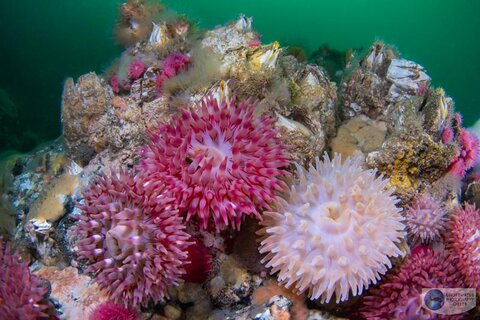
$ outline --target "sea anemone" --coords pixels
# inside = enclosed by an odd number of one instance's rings
[[[192,283],[204,283],[208,278],[212,270],[212,255],[209,249],[198,239],[194,239],[192,244],[187,248],[188,256],[188,260],[190,263],[185,266],[185,274],[181,277],[184,281]]]
[[[114,75],[113,75],[110,80],[110,84],[114,93],[119,93],[120,91],[120,86],[118,76]]]
[[[143,62],[141,60],[137,59],[134,59],[130,64],[128,68],[128,77],[134,80],[140,78],[143,74],[145,70],[145,66]]]
[[[142,157],[138,170],[146,173],[146,187],[156,194],[154,181],[161,181],[160,185],[168,182],[175,193],[181,211],[187,214],[187,221],[194,217],[199,220],[201,228],[206,229],[212,218],[217,231],[228,225],[239,229],[243,217],[252,215],[261,218],[257,208],[269,208],[277,191],[282,191],[287,185],[278,178],[289,173],[281,169],[290,163],[286,148],[273,125],[274,119],[267,116],[253,117],[255,105],[248,100],[238,105],[233,98],[230,103],[223,101],[219,102],[210,95],[199,102],[198,107],[180,111],[182,115],[175,115],[169,124],[160,124],[157,133],[150,134],[150,142],[141,152]]]
[[[178,52],[174,52],[165,58],[163,62],[163,68],[162,73],[157,76],[156,81],[156,89],[158,92],[162,92],[162,87],[165,80],[171,78],[187,67],[190,62],[189,56],[183,54]]]
[[[390,274],[385,281],[379,288],[371,289],[369,296],[364,297],[360,315],[367,319],[399,319],[395,317],[399,312],[406,311],[412,307],[412,299],[418,298],[422,293],[422,289],[427,288],[450,288],[461,287],[462,284],[457,271],[450,257],[437,253],[430,248],[427,250],[420,250],[415,254],[409,257],[407,261],[402,265],[396,274]],[[417,315],[422,316],[426,316],[431,319],[428,309],[417,309]],[[450,319],[456,319],[452,315]]]
[[[106,302],[97,306],[91,313],[89,317],[90,320],[134,320],[138,318],[138,312],[133,309],[128,309],[121,305],[116,304],[111,302]]]
[[[96,281],[102,289],[106,291],[114,302],[129,306],[140,304],[146,306],[151,298],[154,302],[165,299],[167,286],[178,285],[184,272],[183,266],[187,263],[188,255],[186,249],[190,244],[188,235],[184,230],[181,219],[171,205],[172,199],[163,195],[159,186],[154,208],[144,205],[145,199],[144,191],[137,181],[142,179],[140,175],[134,176],[123,170],[117,174],[112,171],[110,176],[105,175],[90,184],[84,195],[84,204],[80,205],[85,214],[80,216],[76,228],[79,238],[75,249],[79,258],[84,259],[88,265],[86,271],[94,273]]]
[[[23,319],[27,320],[46,319],[51,319],[50,311],[54,310],[52,305],[48,302],[47,295],[49,290],[47,285],[38,277],[30,273],[29,265],[29,261],[23,260],[18,253],[8,242],[4,244],[3,240],[0,236],[0,264],[1,268],[0,277],[0,319]]]
[[[449,235],[450,235],[448,247],[454,256],[459,257],[456,261],[458,270],[463,276],[466,283],[469,287],[476,288],[478,293],[480,294],[480,212],[472,205],[466,203],[464,209],[460,208],[456,210],[452,217],[449,229],[450,230]]]
[[[431,196],[425,194],[414,200],[411,205],[407,209],[405,223],[407,232],[410,238],[415,242],[419,241],[423,243],[428,243],[438,238],[445,229],[446,221],[447,223],[446,210]]]
[[[376,170],[362,170],[360,157],[347,158],[342,164],[341,155],[337,155],[331,160],[325,153],[325,161],[316,160],[316,168],[311,165],[308,172],[297,164],[299,183],[294,186],[285,200],[280,198],[275,212],[264,212],[264,228],[259,231],[262,239],[259,251],[267,254],[261,262],[272,268],[271,274],[278,272],[278,280],[288,288],[294,285],[296,290],[301,293],[307,290],[311,299],[320,298],[322,303],[329,302],[335,292],[336,302],[348,300],[350,290],[353,296],[361,294],[371,283],[375,283],[392,265],[389,258],[404,255],[397,245],[404,236],[402,216],[396,205],[398,199],[392,195],[393,189],[388,187],[388,180],[376,176]]]
[[[460,151],[457,157],[453,161],[450,165],[450,171],[453,176],[460,178],[464,178],[467,171],[471,168],[476,164],[479,153],[479,143],[478,139],[475,134],[466,129],[462,128],[461,127],[458,140],[460,145]]]

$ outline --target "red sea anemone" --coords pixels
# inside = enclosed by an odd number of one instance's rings
[[[158,187],[155,207],[144,206],[144,195],[141,183],[137,183],[138,175],[134,177],[125,171],[121,171],[118,175],[112,172],[111,176],[103,176],[91,183],[84,195],[84,204],[80,206],[86,215],[80,216],[76,229],[80,238],[75,249],[79,258],[86,260],[88,267],[86,271],[94,273],[96,281],[102,289],[106,291],[114,302],[129,306],[140,304],[146,306],[151,298],[154,302],[164,299],[167,295],[166,288],[170,285],[177,285],[185,271],[183,267],[188,257],[186,249],[190,244],[188,234],[184,232],[184,227],[171,204],[172,199],[164,196]]]
[[[120,86],[118,77],[115,75],[113,75],[110,80],[110,84],[114,93],[119,93],[120,91]]]
[[[219,102],[209,95],[201,101],[196,108],[181,111],[181,115],[175,115],[169,124],[160,124],[158,132],[150,134],[150,142],[141,153],[142,158],[138,169],[146,173],[146,188],[154,189],[152,182],[160,180],[170,185],[176,196],[180,209],[187,214],[187,221],[194,217],[199,220],[201,228],[206,229],[212,218],[217,231],[226,225],[239,229],[242,219],[246,216],[252,215],[261,218],[257,208],[269,208],[278,191],[285,190],[286,184],[278,178],[288,173],[280,168],[289,165],[290,161],[284,144],[273,124],[275,120],[268,116],[256,117],[252,116],[256,105],[247,100],[237,106],[234,98],[229,104],[225,101]]]
[[[137,58],[130,63],[128,70],[128,77],[134,80],[140,78],[143,74],[145,70],[145,66],[143,62]]]
[[[182,278],[187,282],[194,283],[201,283],[205,282],[208,278],[212,269],[212,255],[210,251],[199,239],[195,239],[193,243],[187,248],[188,254],[188,259],[190,263],[185,266],[185,273]]]
[[[89,320],[133,320],[137,319],[138,315],[138,311],[131,309],[127,309],[120,305],[115,304],[111,302],[106,302],[97,306],[92,312],[89,317]]]
[[[176,75],[181,71],[187,67],[190,62],[190,58],[186,55],[182,54],[178,52],[174,52],[167,56],[163,62],[163,68],[162,73],[157,76],[156,81],[156,88],[158,92],[161,92],[164,80],[172,77]]]
[[[46,319],[50,319],[48,312],[53,309],[46,297],[49,290],[42,280],[36,276],[31,274],[28,266],[29,262],[23,260],[17,252],[13,249],[9,243],[5,244],[0,236],[0,264],[1,268],[0,277],[0,319],[23,319],[27,320]]]
[[[460,208],[456,210],[452,217],[450,227],[450,240],[448,246],[453,255],[459,259],[456,260],[458,270],[463,276],[466,283],[469,287],[476,288],[478,293],[480,293],[480,212],[476,210],[474,205],[465,204],[465,209]]]
[[[423,250],[419,250],[406,261],[400,268],[396,274],[390,274],[382,285],[377,288],[370,290],[370,295],[363,298],[363,306],[360,312],[365,319],[385,320],[394,319],[399,312],[407,310],[411,311],[412,298],[414,299],[421,295],[423,288],[453,288],[462,286],[458,272],[453,263],[452,259],[436,252],[429,248]],[[419,309],[416,316],[426,316],[430,319],[427,309]],[[450,319],[456,319],[452,315]]]

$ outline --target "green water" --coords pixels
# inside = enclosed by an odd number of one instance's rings
[[[395,1],[359,0],[298,0],[294,1],[250,0],[228,1],[212,0],[169,0],[164,2],[170,7],[193,18],[202,27],[209,28],[235,18],[241,13],[254,17],[254,28],[264,35],[263,42],[278,40],[282,45],[303,46],[309,54],[323,44],[339,50],[367,47],[377,39],[396,45],[405,56],[423,65],[433,79],[434,85],[444,87],[448,94],[455,99],[457,108],[464,114],[467,125],[472,124],[480,115],[477,107],[480,103],[477,79],[480,72],[479,50],[480,18],[480,0],[411,0]],[[16,107],[18,115],[0,118],[0,152],[7,149],[17,149],[25,151],[42,141],[56,138],[61,133],[60,118],[60,104],[63,81],[68,76],[76,77],[91,70],[102,72],[121,51],[114,43],[113,28],[119,0],[0,0],[0,88],[4,93],[0,95],[0,104]]]

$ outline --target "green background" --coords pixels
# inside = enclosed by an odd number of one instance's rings
[[[186,14],[202,27],[209,28],[235,18],[241,13],[254,17],[254,28],[262,34],[264,43],[278,40],[282,45],[303,46],[309,54],[323,44],[335,49],[344,50],[351,48],[368,47],[374,40],[382,40],[396,46],[405,57],[422,64],[433,79],[434,85],[444,87],[447,93],[455,99],[457,108],[464,114],[467,126],[473,124],[480,115],[477,110],[480,100],[477,81],[480,70],[479,52],[480,16],[480,0],[409,0],[397,1],[357,0],[293,1],[239,0],[235,1],[205,0],[169,0],[163,2],[170,8]],[[0,88],[6,91],[18,109],[19,117],[3,124],[1,134],[9,136],[0,147],[0,152],[8,148],[29,149],[40,141],[56,138],[61,133],[60,118],[60,104],[63,82],[67,76],[77,77],[87,71],[103,71],[121,51],[115,44],[113,29],[119,0],[0,0]]]

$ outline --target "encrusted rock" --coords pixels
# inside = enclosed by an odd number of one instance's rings
[[[48,280],[51,285],[51,298],[55,299],[59,305],[59,312],[61,320],[83,320],[87,319],[90,312],[99,304],[108,300],[108,298],[98,287],[89,276],[78,274],[78,270],[72,267],[68,267],[62,270],[55,267],[43,267],[34,273],[44,279]]]
[[[100,122],[102,116],[110,104],[113,97],[113,93],[110,87],[106,85],[103,80],[94,73],[90,73],[80,76],[76,85],[72,78],[68,78],[65,83],[62,100],[62,122],[67,153],[71,157],[76,161],[82,164],[86,164],[94,154],[102,149],[101,134],[105,124]]]

